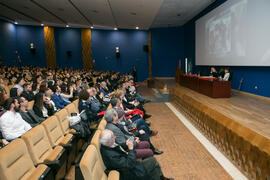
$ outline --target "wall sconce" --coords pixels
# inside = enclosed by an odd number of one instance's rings
[[[120,58],[120,52],[119,47],[116,47],[116,58]]]

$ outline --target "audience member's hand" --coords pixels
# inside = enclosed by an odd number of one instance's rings
[[[138,143],[140,142],[139,138],[137,137],[135,137],[134,141]]]
[[[102,100],[103,96],[104,98],[104,94],[101,92],[99,96]]]
[[[139,130],[139,134],[145,134],[145,131],[143,130]]]
[[[129,138],[126,142],[126,146],[127,145],[129,150],[133,150],[134,146],[134,143],[132,141],[131,142]]]
[[[50,105],[51,104],[50,100],[47,99],[44,101],[45,103]]]
[[[140,103],[137,101],[135,101],[134,106],[138,106]]]
[[[2,143],[4,146],[10,143],[5,139],[2,139]]]

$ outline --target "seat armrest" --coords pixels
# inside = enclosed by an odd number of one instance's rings
[[[61,163],[60,160],[54,160],[56,161],[52,161],[46,162],[38,163],[36,166],[44,164],[45,165],[46,165],[52,169],[59,169],[61,167]]]
[[[118,171],[112,170],[114,171],[110,171],[108,176],[108,180],[119,180],[120,179],[120,175]]]

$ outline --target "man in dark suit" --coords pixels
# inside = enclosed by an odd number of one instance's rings
[[[53,96],[52,95],[52,99],[55,104],[55,106],[59,109],[63,109],[66,105],[70,104],[69,103],[63,100],[60,94],[61,94],[61,88],[58,86],[56,86],[55,92]]]
[[[117,111],[116,113],[115,109],[111,108],[112,109],[107,110],[104,116],[106,121],[107,121],[107,124],[105,128],[111,130],[114,134],[116,138],[116,142],[121,145],[125,144],[127,139],[128,139],[133,135],[129,134],[125,134],[120,128],[118,123],[117,122],[119,121]],[[135,137],[135,142],[134,140],[135,145],[136,157],[139,158],[144,158],[151,157],[153,156],[153,152],[150,148],[150,146],[149,142],[145,141],[140,141],[138,137]]]
[[[34,93],[32,91],[32,87],[30,83],[25,83],[23,86],[23,91],[21,95],[23,97],[28,101],[30,101],[34,100]]]
[[[24,120],[30,124],[31,126],[32,127],[33,127],[39,124],[46,119],[41,117],[37,116],[34,111],[30,109],[31,110],[26,109],[28,108],[28,100],[23,97],[19,97],[21,98],[18,98],[18,101],[20,105],[20,110],[19,112],[23,119]]]
[[[136,153],[134,150],[134,142],[130,139],[127,140],[125,144],[121,145],[121,146],[115,143],[115,137],[112,131],[106,129],[100,134],[101,152],[102,158],[107,169],[105,170],[116,170],[120,172],[120,180],[173,180],[173,178],[168,178],[164,177],[158,162],[154,157],[147,158],[141,161],[136,161]]]

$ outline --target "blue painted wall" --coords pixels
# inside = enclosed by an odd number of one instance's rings
[[[22,65],[25,66],[33,65],[35,66],[46,67],[46,62],[45,43],[43,27],[37,26],[28,26],[16,25],[16,41],[17,49],[22,61]],[[36,51],[34,55],[30,50],[30,43],[33,43]]]
[[[81,43],[81,29],[69,28],[54,28],[55,41],[56,59],[56,63],[57,67],[66,68],[64,67],[76,69],[81,69],[82,67],[82,55],[81,48],[82,50]],[[71,51],[73,55],[69,56],[67,55],[67,51]]]
[[[232,72],[233,72],[232,84],[232,88],[234,89],[238,89],[239,85],[240,79],[243,78],[243,82],[242,86],[240,90],[243,91],[251,93],[268,97],[270,97],[270,85],[269,81],[270,77],[270,67],[253,67],[249,66],[245,67],[240,67],[234,66],[236,67],[230,67]],[[217,7],[223,3],[227,1],[228,0],[218,0],[212,4],[203,11],[200,13],[190,21],[184,25],[184,31],[185,37],[184,41],[185,57],[191,58],[193,66],[193,72],[200,71],[198,70],[205,71],[210,69],[210,67],[206,66],[195,66],[195,21],[201,17]],[[257,90],[255,87],[256,85],[258,88]],[[182,61],[182,68],[183,66],[184,65]],[[218,66],[217,69],[219,68]]]
[[[177,68],[179,60],[184,60],[184,28],[182,27],[176,27],[172,28],[165,28],[151,29],[151,33],[152,53],[152,73],[153,77],[174,77],[175,69]]]
[[[132,67],[135,65],[137,70],[138,80],[141,81],[148,77],[148,53],[143,51],[143,45],[148,44],[148,31],[128,30],[120,30],[116,31],[106,30],[92,30],[92,56],[95,61],[95,69],[100,70],[109,70],[118,71],[122,73],[126,73],[131,72]],[[120,58],[116,58],[116,47],[119,47],[120,53]]]
[[[17,63],[17,58],[15,53],[16,49],[16,26],[13,24],[0,20],[0,59],[2,59],[5,65],[15,65],[16,61]]]

